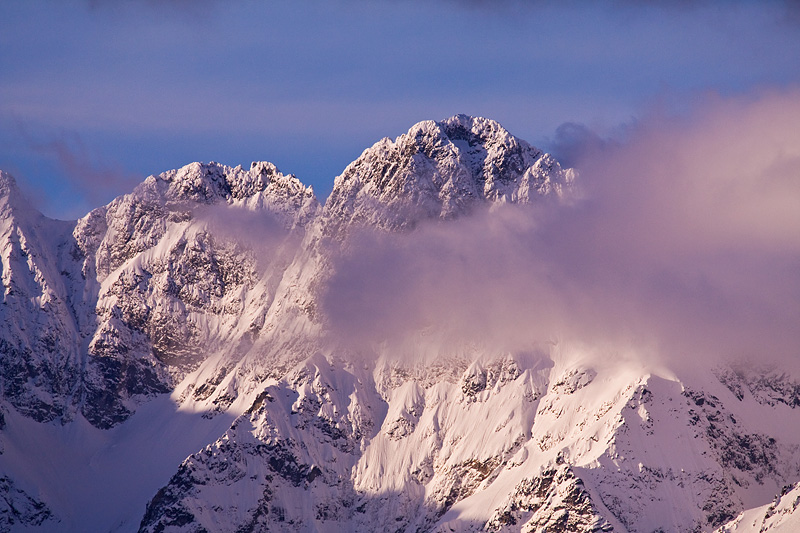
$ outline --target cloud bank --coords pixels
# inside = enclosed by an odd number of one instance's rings
[[[334,332],[353,343],[399,342],[431,326],[467,343],[489,344],[508,350],[524,349],[532,344],[562,339],[615,346],[634,346],[676,362],[707,357],[749,357],[797,365],[800,358],[800,128],[800,91],[729,99],[708,95],[683,117],[654,112],[631,128],[624,142],[600,142],[591,134],[574,147],[581,186],[580,199],[571,205],[511,206],[477,213],[453,222],[431,223],[405,235],[363,234],[355,238],[349,252],[338,259],[322,304]]]

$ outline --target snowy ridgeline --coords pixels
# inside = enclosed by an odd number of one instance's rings
[[[247,169],[197,163],[147,179],[132,192],[72,223],[46,219],[27,204],[8,175],[0,174],[0,253],[4,291],[0,324],[0,531],[632,531],[794,531],[798,520],[795,482],[800,480],[800,383],[785,374],[745,367],[667,368],[626,352],[571,342],[532,338],[524,349],[509,349],[488,339],[464,341],[448,334],[447,319],[405,332],[401,338],[363,342],[338,334],[324,304],[339,257],[356,252],[365,231],[410,233],[432,220],[449,221],[489,208],[489,215],[509,204],[568,204],[574,187],[574,173],[489,120],[459,116],[440,122],[422,122],[396,140],[382,139],[344,170],[323,208],[309,188],[265,162]]]

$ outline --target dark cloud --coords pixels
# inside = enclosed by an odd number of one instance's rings
[[[547,139],[543,142],[551,154],[555,156],[564,167],[574,167],[579,165],[581,159],[610,149],[618,145],[622,141],[614,138],[602,137],[597,133],[583,124],[571,122],[567,122],[558,126],[553,137]]]
[[[706,356],[773,358],[783,364],[800,365],[800,193],[800,91],[727,100],[709,95],[690,116],[674,117],[655,114],[638,123],[625,142],[583,152],[579,200],[569,205],[542,204],[525,207],[503,207],[447,223],[433,223],[403,235],[366,234],[355,238],[351,251],[340,259],[323,304],[334,331],[344,339],[369,345],[385,339],[400,343],[426,329],[443,332],[443,338],[511,351],[558,338],[599,346],[632,346],[641,353],[654,353],[674,361],[706,360]],[[590,147],[599,141],[579,126],[567,132]]]

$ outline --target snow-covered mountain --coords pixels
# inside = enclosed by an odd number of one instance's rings
[[[0,531],[140,531],[144,532],[379,531],[793,531],[800,518],[796,484],[800,478],[800,380],[777,369],[744,365],[671,365],[636,356],[624,347],[591,346],[573,339],[532,338],[523,350],[448,336],[442,324],[432,323],[406,336],[401,343],[353,343],[339,335],[321,300],[342,256],[358,255],[357,237],[365,231],[412,237],[421,226],[454,224],[478,211],[491,214],[510,205],[569,204],[578,185],[575,173],[490,120],[459,115],[443,121],[419,123],[395,140],[384,139],[368,149],[337,178],[330,199],[321,207],[310,188],[265,162],[248,169],[197,163],[147,179],[137,189],[71,223],[47,219],[24,201],[10,175],[0,174],[0,254],[4,292],[0,316]]]
[[[510,134],[495,121],[459,115],[441,122],[421,121],[395,140],[385,138],[366,151],[339,176],[325,208],[329,230],[339,230],[340,226],[361,222],[369,226],[390,229],[413,227],[421,220],[432,217],[451,218],[467,212],[478,201],[527,203],[552,193],[561,196],[574,179],[573,170],[563,170],[553,158]]]

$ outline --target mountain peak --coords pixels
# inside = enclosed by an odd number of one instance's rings
[[[500,139],[504,140],[517,139],[509,132],[497,121],[490,119],[463,114],[458,114],[451,117],[438,121],[424,121],[417,124],[412,129],[423,124],[432,124],[443,131],[451,140],[469,140],[485,142],[490,139]]]
[[[220,202],[252,210],[268,209],[278,215],[289,226],[303,224],[313,216],[320,206],[311,187],[306,186],[292,174],[284,175],[272,162],[252,162],[248,171],[241,166],[233,167],[214,162],[205,163],[196,162],[156,175],[150,176],[130,194],[114,201],[120,202],[127,198],[131,201],[152,200],[158,202],[212,204]]]
[[[536,196],[555,193],[559,196],[572,180],[572,172],[563,170],[555,159],[511,134],[496,121],[461,114],[439,121],[420,121],[394,140],[385,138],[366,150],[337,177],[325,212],[339,221],[362,221],[388,228],[412,226],[424,218],[451,218],[467,210],[479,201],[528,203]]]
[[[288,186],[304,192],[307,188],[292,174],[285,175],[272,163],[264,161],[252,162],[249,170],[244,170],[241,165],[233,167],[213,162],[208,163],[194,162],[177,169],[160,174],[153,178],[168,184],[167,194],[173,199],[189,199],[203,201],[212,201],[217,198],[245,199],[265,190],[271,186]]]
[[[38,210],[31,205],[20,190],[14,177],[8,173],[0,170],[0,217],[6,219],[12,217],[17,220],[27,220],[33,222],[44,216]]]
[[[16,188],[16,180],[11,175],[4,171],[0,169],[0,194],[7,194],[8,189],[12,187]]]
[[[10,174],[1,170],[0,171],[0,199],[7,199],[13,196],[16,197],[22,197],[15,178]]]

